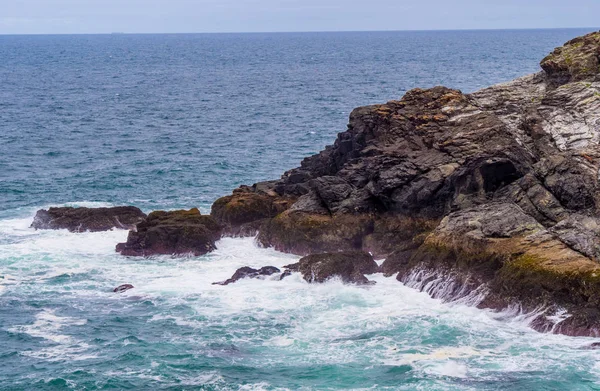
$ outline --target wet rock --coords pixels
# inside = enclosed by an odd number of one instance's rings
[[[293,201],[290,197],[281,197],[273,191],[273,186],[271,182],[263,182],[254,185],[251,187],[243,186],[235,190],[232,195],[220,198],[212,205],[211,216],[224,227],[224,233],[233,236],[255,236],[261,224],[268,219],[274,217],[289,208]]]
[[[129,290],[134,288],[134,286],[130,284],[123,284],[113,289],[113,292],[118,293],[122,293]]]
[[[248,278],[255,278],[263,276],[270,276],[277,273],[281,272],[278,268],[271,266],[267,266],[259,269],[254,269],[250,267],[243,267],[237,270],[236,271],[231,278],[221,282],[216,282],[212,285],[227,285],[235,282],[241,279]]]
[[[262,226],[257,239],[262,246],[275,248],[280,251],[301,255],[323,252],[344,250],[361,249],[363,240],[373,229],[373,217],[368,215],[348,215],[332,216],[324,214],[310,213],[288,210],[267,222]]]
[[[287,270],[300,272],[306,281],[311,282],[322,283],[333,277],[338,277],[347,283],[366,284],[370,283],[365,274],[372,274],[378,272],[378,266],[371,255],[365,252],[359,251],[344,251],[346,252],[314,254],[301,258],[298,263],[286,266]]]
[[[216,249],[215,242],[221,238],[221,227],[212,217],[201,215],[198,209],[192,209],[188,211],[183,210],[166,212],[160,211],[150,213],[145,221],[137,226],[137,231],[130,231],[126,243],[117,244],[116,251],[128,256],[175,255],[191,254],[196,256],[205,254]]]
[[[350,250],[371,252],[378,258],[385,258],[381,271],[447,299],[476,294],[468,300],[482,307],[500,309],[520,304],[524,309],[548,308],[548,312],[531,324],[535,329],[574,335],[600,335],[600,237],[600,31],[570,41],[540,62],[543,71],[469,94],[443,87],[410,90],[400,99],[352,110],[347,130],[338,134],[333,144],[264,187],[264,192],[244,187],[234,193],[249,192],[293,201],[285,210],[262,214],[253,222],[259,244],[299,255],[330,253]],[[569,310],[564,320],[560,308]]]
[[[119,207],[97,208],[75,207],[52,207],[47,210],[38,210],[30,227],[37,229],[67,229],[72,232],[83,232],[87,231],[94,232],[110,230],[114,228],[121,229],[135,229],[136,225],[144,220],[146,216],[140,209],[132,206],[123,206]]]
[[[597,350],[595,349],[600,349],[600,342],[596,342],[591,344],[585,347],[588,349],[592,349]]]

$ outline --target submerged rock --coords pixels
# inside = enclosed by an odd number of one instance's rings
[[[285,266],[291,271],[297,271],[301,273],[304,279],[308,282],[322,283],[333,277],[338,277],[343,281],[347,283],[366,284],[370,283],[365,274],[372,274],[378,272],[378,266],[371,255],[365,252],[359,251],[344,251],[346,252],[314,254],[301,258],[298,263]]]
[[[216,248],[215,243],[221,236],[221,227],[211,216],[202,216],[197,208],[187,211],[183,210],[166,212],[158,211],[150,213],[145,221],[137,226],[137,231],[130,231],[126,243],[117,244],[116,251],[128,256],[147,256],[164,254],[169,255],[183,255],[187,254],[200,255],[206,254]]]
[[[212,285],[227,285],[235,282],[241,279],[248,278],[255,278],[263,276],[268,276],[281,272],[278,268],[271,266],[267,266],[259,269],[255,269],[248,267],[243,267],[237,270],[236,271],[231,278],[221,282],[216,282]]]
[[[134,286],[130,284],[123,284],[113,289],[113,292],[118,293],[122,293],[129,290],[134,288]]]
[[[72,232],[82,232],[89,231],[94,232],[110,230],[114,228],[121,229],[135,229],[136,225],[144,220],[146,216],[139,208],[131,206],[123,206],[119,207],[88,208],[84,207],[52,207],[47,210],[38,210],[30,227],[37,229],[67,229]]]

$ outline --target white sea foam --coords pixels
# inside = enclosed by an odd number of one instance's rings
[[[260,347],[272,353],[249,365],[288,365],[288,354],[296,365],[361,363],[365,365],[409,366],[424,376],[464,378],[485,375],[486,367],[503,372],[518,372],[554,366],[555,370],[574,362],[589,366],[591,371],[599,364],[594,351],[580,348],[596,340],[537,333],[528,327],[531,314],[522,314],[517,307],[500,313],[473,308],[478,296],[465,294],[462,301],[449,303],[443,301],[443,290],[458,291],[441,281],[424,289],[440,298],[434,299],[419,286],[407,286],[379,274],[368,277],[377,283],[372,286],[347,285],[335,278],[323,284],[308,284],[296,273],[282,281],[275,278],[242,280],[227,286],[211,284],[228,278],[240,267],[283,266],[297,261],[299,257],[257,247],[252,238],[237,239],[225,238],[217,243],[218,249],[207,256],[178,259],[166,256],[143,259],[122,257],[114,252],[114,245],[126,239],[127,231],[74,234],[64,231],[36,231],[29,228],[29,219],[0,220],[0,236],[7,244],[0,246],[1,288],[4,295],[31,297],[67,294],[68,299],[86,311],[102,311],[88,306],[100,299],[123,306],[135,307],[140,300],[155,302],[148,327],[167,322],[175,325],[169,338],[175,341],[196,344],[199,350],[208,349],[204,334],[208,330],[228,330],[222,335],[215,334],[209,342],[227,345]],[[75,359],[89,359],[92,341],[69,334],[72,328],[86,329],[85,319],[60,316],[51,311],[40,311],[33,323],[9,327],[11,331],[42,338],[52,344],[24,354],[40,359],[53,360],[66,356]],[[224,384],[218,372],[185,380],[182,384],[191,385],[206,381]],[[121,283],[132,283],[136,288],[117,296],[110,290]],[[231,356],[222,356],[233,363],[251,359],[232,351]],[[247,386],[256,389],[271,387],[260,383]],[[194,333],[177,333],[192,328]]]

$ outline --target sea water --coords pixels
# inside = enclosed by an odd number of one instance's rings
[[[285,279],[243,280],[225,287],[211,284],[229,278],[238,267],[285,266],[299,257],[258,247],[252,238],[220,240],[216,251],[203,257],[173,258],[167,256],[141,259],[123,257],[113,251],[116,243],[126,240],[127,231],[74,234],[66,231],[36,231],[28,227],[38,208],[62,205],[86,206],[135,205],[146,210],[200,207],[207,214],[211,203],[237,186],[274,178],[331,142],[345,127],[349,112],[356,106],[398,99],[410,88],[444,85],[468,92],[539,70],[538,63],[548,51],[586,30],[184,35],[0,36],[0,323],[0,390],[74,389],[271,390],[391,389],[395,390],[600,390],[600,353],[586,347],[599,340],[537,333],[527,326],[531,316],[515,310],[499,313],[473,308],[477,295],[458,302],[445,302],[438,290],[437,298],[381,275],[370,276],[377,284],[365,287],[344,284],[337,280],[310,286],[297,274]],[[111,289],[126,282],[136,287],[121,295]]]

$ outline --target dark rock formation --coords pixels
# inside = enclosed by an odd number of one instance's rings
[[[254,269],[250,267],[243,267],[237,270],[236,271],[231,278],[221,282],[216,282],[212,285],[227,285],[235,282],[241,279],[248,278],[255,278],[263,276],[270,276],[276,273],[280,273],[280,270],[278,268],[271,266],[267,266],[259,269]]]
[[[123,284],[113,289],[113,292],[118,293],[122,293],[129,290],[134,288],[134,286],[130,284]]]
[[[255,236],[261,224],[270,218],[272,218],[289,208],[295,199],[292,197],[280,197],[273,189],[274,182],[264,182],[256,184],[251,187],[246,186],[242,186],[234,191],[232,195],[220,198],[212,205],[211,216],[224,227],[224,232],[229,235],[236,236]]]
[[[263,245],[299,255],[360,249],[386,259],[380,270],[387,275],[398,273],[399,280],[448,300],[478,291],[478,306],[499,309],[519,303],[525,311],[542,308],[548,310],[531,325],[537,329],[574,335],[600,335],[600,36],[600,31],[571,41],[542,60],[542,72],[469,94],[443,87],[410,90],[402,99],[356,109],[351,113],[348,129],[320,153],[302,160],[300,167],[286,172],[280,180],[268,183],[272,199],[296,200],[275,216],[260,213],[258,241]],[[329,263],[315,255],[304,261],[305,278],[319,280],[330,276],[319,268]],[[556,315],[565,308],[568,312],[561,321]],[[244,224],[254,223],[248,213]],[[441,289],[432,289],[434,284],[445,284]],[[354,272],[344,271],[347,279]]]
[[[198,209],[192,209],[188,211],[183,210],[166,212],[158,211],[150,213],[145,221],[139,224],[136,231],[130,231],[126,243],[119,243],[115,249],[123,255],[132,256],[147,256],[163,254],[172,255],[180,255],[187,254],[200,255],[205,254],[215,249],[215,242],[221,238],[221,227],[212,217],[201,215]]]
[[[124,206],[120,207],[101,208],[71,207],[52,207],[47,210],[38,210],[30,227],[37,229],[67,229],[72,232],[82,232],[89,231],[94,232],[110,230],[114,228],[121,229],[135,229],[135,226],[144,220],[147,216],[139,209],[132,206]]]
[[[333,277],[338,277],[347,283],[366,284],[370,283],[365,274],[372,274],[378,271],[378,266],[371,255],[365,252],[359,251],[344,251],[346,252],[314,254],[301,258],[298,263],[286,266],[291,271],[299,271],[307,282],[313,282],[322,283]]]

